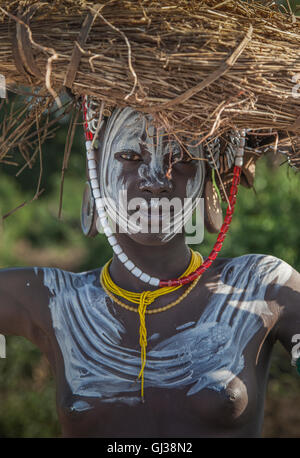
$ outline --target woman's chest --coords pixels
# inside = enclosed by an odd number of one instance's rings
[[[63,359],[65,378],[73,395],[98,398],[105,402],[117,402],[132,403],[139,399],[141,360],[140,334],[146,331],[146,363],[143,371],[145,389],[173,389],[184,390],[188,398],[205,389],[221,392],[242,372],[248,367],[255,367],[254,352],[246,353],[250,342],[255,343],[254,348],[258,349],[264,334],[265,323],[264,316],[273,316],[267,305],[262,299],[261,291],[245,298],[245,291],[235,286],[229,287],[223,284],[213,283],[196,305],[194,296],[192,308],[187,297],[185,304],[180,304],[181,310],[179,314],[170,311],[146,317],[146,329],[141,329],[138,314],[126,311],[120,313],[107,297],[101,288],[95,286],[92,274],[90,281],[86,277],[66,275],[60,271],[55,273],[55,282],[48,272],[45,280],[54,292],[49,303],[55,336]]]
[[[192,437],[222,435],[231,435],[236,438],[240,431],[248,435],[255,426],[259,431],[259,413],[263,407],[263,403],[259,404],[256,393],[255,380],[243,377],[235,377],[220,393],[209,389],[204,389],[188,397],[185,389],[176,388],[146,388],[144,402],[142,403],[138,393],[134,395],[115,398],[102,398],[79,396],[70,392],[69,387],[62,385],[58,393],[59,416],[63,427],[64,434],[72,436],[109,437]]]
[[[263,329],[262,322],[254,315],[240,311],[241,316],[228,314],[227,319],[222,320],[222,314],[218,316],[210,299],[207,303],[201,316],[187,313],[189,306],[182,308],[182,313],[161,315],[157,314],[154,318],[146,317],[147,329],[147,341],[145,366],[143,371],[145,399],[154,393],[165,399],[176,399],[177,393],[180,399],[185,399],[180,410],[189,406],[189,411],[204,418],[218,418],[218,412],[227,412],[228,418],[236,418],[256,399],[255,353],[262,339]],[[75,308],[75,297],[72,301],[72,306],[53,303],[50,307],[57,341],[63,362],[61,369],[65,383],[60,383],[60,398],[63,411],[72,415],[86,413],[90,410],[107,408],[106,406],[140,407],[141,401],[141,381],[139,377],[142,365],[139,338],[139,315],[125,311],[122,315],[102,292],[96,297],[90,290],[85,297],[78,295]],[[172,394],[172,398],[168,398],[168,393]],[[226,306],[223,311],[226,315]]]
[[[251,269],[244,269],[239,275],[230,264],[222,272],[222,278],[218,281],[206,282],[206,294],[199,295],[199,312],[195,303],[191,315],[186,302],[180,319],[173,319],[171,312],[166,312],[161,322],[158,314],[147,330],[146,364],[144,370],[144,387],[147,398],[152,394],[166,400],[170,396],[167,411],[171,412],[177,395],[176,409],[181,405],[183,411],[193,413],[198,418],[218,418],[218,412],[228,412],[229,418],[245,418],[246,412],[255,410],[257,387],[256,357],[268,328],[274,324],[275,316],[264,298],[267,285],[258,275],[252,275]],[[141,402],[140,391],[141,350],[139,343],[139,321],[137,313],[127,312],[127,319],[108,300],[102,289],[98,286],[94,275],[79,275],[62,272],[55,269],[47,269],[44,282],[52,293],[49,305],[55,337],[63,363],[63,378],[66,383],[59,386],[59,399],[64,411],[80,415],[90,415],[90,411],[109,408],[140,409]],[[158,419],[163,417],[162,402],[157,402]],[[173,417],[178,418],[175,411]]]

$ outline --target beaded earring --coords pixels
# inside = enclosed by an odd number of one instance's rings
[[[231,131],[228,135],[226,143],[224,140],[221,148],[220,136],[212,140],[208,139],[207,146],[204,147],[204,151],[207,162],[207,176],[204,191],[204,206],[205,210],[204,215],[204,221],[206,229],[211,233],[217,233],[220,231],[223,221],[223,215],[221,203],[223,201],[215,179],[216,174],[215,173],[217,170],[219,175],[222,174],[233,167],[238,147],[240,142],[241,134],[237,131]]]

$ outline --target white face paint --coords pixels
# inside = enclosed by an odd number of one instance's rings
[[[292,268],[284,262],[271,256],[257,255],[248,255],[230,260],[222,270],[219,282],[207,286],[211,292],[206,306],[198,321],[189,322],[174,329],[174,335],[156,344],[154,339],[153,348],[147,352],[147,363],[145,369],[145,391],[149,387],[187,389],[187,396],[191,396],[206,388],[220,392],[246,367],[243,352],[254,335],[271,320],[276,319],[265,300],[266,289],[273,280],[279,287],[287,282],[292,273]],[[106,402],[125,402],[129,404],[140,402],[139,391],[139,383],[134,383],[140,370],[140,352],[135,349],[125,347],[121,342],[126,330],[122,323],[113,315],[106,303],[106,296],[99,284],[99,279],[93,274],[75,274],[52,268],[44,268],[44,283],[51,293],[49,305],[56,337],[60,347],[64,361],[66,379],[74,395],[99,398]],[[87,406],[79,405],[80,410],[86,410]]]
[[[180,151],[179,145],[174,142],[166,142],[162,131],[155,128],[150,117],[137,112],[130,108],[114,110],[108,121],[101,147],[101,160],[99,171],[101,195],[105,200],[108,213],[112,219],[115,212],[111,202],[120,202],[120,198],[127,189],[127,184],[122,176],[122,163],[114,158],[117,152],[135,151],[139,155],[141,148],[146,149],[150,155],[150,161],[140,163],[138,170],[138,176],[145,187],[150,186],[156,183],[169,187],[170,183],[166,176],[165,157]],[[188,180],[186,188],[186,197],[193,199],[193,205],[185,208],[185,220],[192,216],[197,197],[201,196],[204,187],[205,171],[205,165],[203,160],[198,160],[195,175]],[[136,233],[138,228],[127,215],[127,208],[120,209],[119,205],[118,223],[124,232]],[[175,229],[169,234],[165,234],[161,240],[165,241],[169,240],[183,227],[182,210],[171,217],[170,226]],[[199,158],[203,157],[202,146],[188,148],[191,155]]]

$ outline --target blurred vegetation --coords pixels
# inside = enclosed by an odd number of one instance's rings
[[[91,240],[84,237],[80,228],[80,210],[85,174],[85,148],[81,125],[77,131],[65,180],[62,219],[58,220],[60,181],[67,127],[66,121],[54,139],[43,146],[43,168],[42,187],[44,191],[40,198],[15,212],[0,225],[0,267],[35,266],[54,266],[77,272],[100,267],[111,255],[111,251],[104,237],[100,235]],[[299,175],[285,165],[283,156],[274,158],[266,157],[258,162],[255,188],[250,190],[240,187],[235,216],[222,251],[223,257],[232,257],[250,253],[261,253],[274,255],[284,260],[300,272],[300,210]],[[7,359],[0,359],[0,437],[56,437],[61,435],[55,405],[55,386],[47,361],[31,343],[20,337],[7,337]],[[300,378],[290,364],[290,355],[278,344],[274,349],[268,387],[263,436],[268,437],[300,437]],[[0,165],[0,214],[4,215],[25,201],[30,202],[34,195],[39,176],[40,168],[38,160],[30,171],[27,167],[17,179],[14,174],[24,165],[24,159],[19,156],[19,167]],[[204,242],[198,248],[203,255],[208,255],[217,236],[206,233]],[[290,0],[293,9],[300,5],[300,0]]]

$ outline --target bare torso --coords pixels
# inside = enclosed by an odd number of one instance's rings
[[[273,257],[260,255],[251,255],[238,258],[218,260],[203,276],[197,286],[185,300],[170,310],[146,317],[148,341],[145,375],[145,402],[141,403],[140,384],[136,379],[140,369],[139,320],[138,314],[126,310],[111,301],[102,290],[99,280],[100,269],[84,273],[76,274],[51,268],[35,269],[35,273],[45,287],[41,299],[43,304],[34,341],[47,355],[55,375],[57,388],[57,407],[64,437],[190,437],[255,437],[260,435],[263,418],[264,400],[270,357],[274,339],[271,329],[279,318],[277,306],[266,300],[267,288],[279,278],[282,285],[288,280],[291,270],[288,265]],[[178,297],[178,291],[168,296],[168,303]],[[165,298],[157,300],[157,306],[167,304]]]

